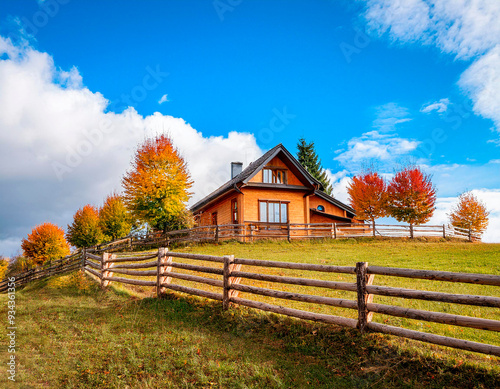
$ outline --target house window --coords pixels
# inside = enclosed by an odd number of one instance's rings
[[[234,224],[238,224],[238,210],[237,199],[233,199],[232,198],[231,203],[232,222]]]
[[[325,210],[324,206],[322,205],[318,205],[317,208],[318,211],[324,212]]]
[[[280,169],[273,169],[265,168],[267,169],[263,169],[263,183],[265,183],[286,184],[286,170]]]
[[[259,201],[259,222],[276,223],[288,223],[288,202],[274,201]]]

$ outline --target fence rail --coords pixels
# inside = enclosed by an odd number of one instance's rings
[[[240,305],[303,319],[339,325],[366,331],[379,332],[465,350],[500,356],[499,346],[432,334],[388,325],[372,321],[374,313],[496,332],[500,331],[500,320],[495,320],[374,303],[372,299],[375,295],[443,302],[467,305],[500,308],[500,297],[491,296],[467,295],[391,287],[372,284],[376,275],[496,286],[500,286],[500,276],[496,275],[462,273],[370,266],[365,262],[359,262],[354,266],[339,266],[271,261],[241,258],[171,252],[166,248],[159,248],[155,261],[151,261],[151,255],[117,257],[112,254],[103,253],[98,263],[94,254],[86,254],[84,270],[97,277],[104,288],[111,282],[116,282],[155,287],[159,298],[169,290],[185,293],[221,301],[225,310],[232,304]],[[357,311],[357,319],[285,307],[251,299],[238,297],[240,292],[274,298],[349,309]],[[345,291],[355,293],[356,299],[338,298],[272,289],[245,284],[242,280],[258,280],[281,284],[306,286]],[[291,269],[326,273],[349,274],[356,276],[355,282],[340,282],[301,277],[291,277],[253,272],[253,267],[264,268]],[[219,288],[219,293],[178,284],[175,280],[184,280]],[[175,259],[186,259],[214,264],[211,266],[174,262]],[[112,273],[120,273],[141,278],[116,277]],[[179,273],[174,269],[193,271],[199,274]],[[242,266],[249,268],[242,272]]]
[[[285,239],[289,241],[296,239],[312,239],[323,238],[336,239],[377,236],[384,237],[448,237],[474,241],[481,240],[481,234],[448,225],[422,225],[418,226],[402,225],[393,225],[350,223],[291,223],[285,224],[273,223],[248,222],[244,224],[236,224],[201,226],[190,229],[169,232],[165,234],[158,234],[154,236],[150,236],[148,240],[149,244],[163,243],[167,246],[171,243],[212,242],[235,239],[244,242],[251,242],[261,239]],[[147,244],[137,242],[133,245]]]

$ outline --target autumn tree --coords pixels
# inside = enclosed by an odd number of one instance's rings
[[[6,258],[2,256],[0,256],[0,280],[2,280],[5,278],[7,271],[7,270],[9,263],[9,258]]]
[[[189,190],[192,185],[186,163],[174,146],[171,139],[165,135],[160,135],[154,138],[147,139],[137,150],[133,160],[131,170],[126,173],[122,180],[124,191],[123,197],[125,204],[133,216],[140,221],[148,224],[155,229],[166,231],[182,228],[179,224],[180,216],[186,212],[186,203],[190,196]]]
[[[452,210],[449,216],[451,224],[456,227],[463,228],[481,234],[486,230],[489,222],[488,218],[489,214],[484,203],[477,198],[472,192],[467,192],[460,195],[458,199],[458,203]]]
[[[66,236],[68,241],[75,247],[81,248],[93,246],[104,241],[104,235],[101,230],[99,223],[99,213],[97,208],[88,204],[76,212],[73,217],[73,222],[68,227]]]
[[[24,238],[21,246],[25,257],[31,260],[34,265],[40,265],[48,261],[55,260],[70,254],[70,248],[64,236],[64,231],[59,227],[51,223],[45,223],[35,227],[25,240]]]
[[[123,237],[129,234],[133,225],[133,219],[126,207],[121,196],[115,193],[108,196],[105,200],[103,205],[99,211],[99,225],[107,240],[115,240],[121,237]]]
[[[354,176],[347,189],[350,203],[356,213],[356,218],[364,220],[370,220],[373,225],[373,234],[375,237],[375,220],[380,217],[383,217],[387,215],[387,204],[388,198],[386,181],[376,172],[372,171],[368,171],[358,176]]]
[[[300,164],[315,178],[322,184],[324,192],[331,196],[332,187],[329,179],[325,170],[322,168],[321,161],[315,150],[314,142],[307,143],[305,139],[301,137],[297,145],[297,157]]]
[[[413,238],[413,226],[425,223],[430,220],[435,210],[436,192],[429,175],[424,174],[419,167],[408,166],[397,172],[388,186],[388,204],[387,208],[390,214],[399,221],[410,223],[410,237]]]

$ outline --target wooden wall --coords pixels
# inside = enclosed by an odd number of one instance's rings
[[[228,224],[232,224],[231,215],[231,200],[237,197],[238,204],[239,222],[242,222],[241,216],[242,206],[242,201],[241,194],[237,193],[233,193],[226,196],[213,205],[211,206],[202,213],[201,216],[199,225],[212,225],[212,213],[217,211],[217,220],[219,225]]]
[[[346,212],[337,206],[332,204],[327,201],[316,195],[312,195],[310,198],[310,207],[312,208],[316,208],[317,210],[318,205],[323,205],[325,209],[325,213],[331,214],[337,216],[343,217],[347,217]],[[313,223],[313,221],[310,222]]]
[[[308,218],[309,210],[305,208],[305,198],[303,197],[306,192],[304,191],[296,191],[273,189],[268,189],[246,187],[242,188],[244,203],[245,221],[259,221],[258,204],[258,200],[264,200],[289,201],[288,213],[289,221],[292,223],[306,223]]]
[[[275,157],[265,166],[270,167],[279,167],[287,170],[287,185],[295,185],[302,186],[303,184],[289,169],[287,165],[278,157]],[[262,169],[256,175],[249,180],[249,182],[262,183]]]

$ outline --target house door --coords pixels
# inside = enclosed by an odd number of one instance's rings
[[[212,225],[218,225],[217,216],[217,212],[213,212],[211,216],[212,216]]]
[[[231,205],[232,223],[234,224],[238,224],[238,206],[237,199],[232,199],[231,201]]]

